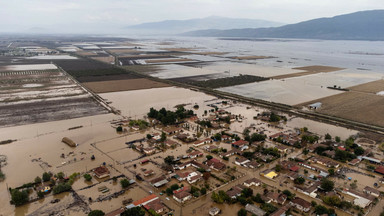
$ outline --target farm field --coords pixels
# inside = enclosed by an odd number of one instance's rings
[[[96,93],[103,93],[112,92],[125,91],[134,90],[145,89],[156,88],[169,87],[169,85],[167,84],[154,81],[142,78],[143,79],[134,79],[114,80],[104,81],[86,82],[82,83],[82,84]]]

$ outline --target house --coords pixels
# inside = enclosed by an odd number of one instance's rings
[[[188,157],[192,159],[195,158],[203,156],[203,153],[197,150],[193,152],[188,155]]]
[[[211,159],[207,161],[206,160],[206,165],[207,165],[211,168],[217,171],[224,170],[226,167],[226,165],[219,160],[215,158],[213,158]]]
[[[380,195],[380,191],[379,191],[376,189],[372,188],[368,186],[366,186],[363,191],[368,194],[375,196],[375,197],[379,197]]]
[[[317,196],[316,191],[317,191],[319,186],[320,186],[321,182],[318,181],[314,183],[307,187],[299,185],[295,185],[294,188],[296,190],[306,195],[310,196],[314,198]]]
[[[287,195],[283,194],[281,194],[274,192],[268,192],[270,193],[266,194],[266,197],[273,202],[277,203],[281,205],[283,205],[287,199]]]
[[[285,212],[290,208],[286,205],[282,207],[277,210],[271,214],[269,215],[272,216],[286,216]]]
[[[275,147],[277,148],[279,152],[284,154],[287,153],[287,152],[289,148],[287,146],[279,145]]]
[[[220,156],[221,158],[225,157],[229,157],[235,154],[239,154],[241,152],[237,149],[233,149],[231,150],[221,154]]]
[[[221,211],[219,208],[215,207],[214,207],[209,210],[209,214],[210,216],[214,216],[218,215]]]
[[[182,203],[186,202],[187,201],[192,198],[191,194],[188,192],[184,190],[182,191],[177,193],[173,195],[173,197],[177,202]]]
[[[371,195],[359,192],[355,190],[349,189],[344,189],[342,192],[356,198],[354,200],[354,205],[360,206],[361,208],[365,208],[367,207],[374,201],[375,197]]]
[[[238,157],[237,159],[236,157],[235,164],[236,164],[240,166],[248,167],[245,165],[250,162],[250,160],[244,157]]]
[[[204,149],[209,152],[215,151],[220,149],[219,148],[219,147],[215,145],[211,145],[204,148]]]
[[[248,187],[255,186],[260,186],[261,182],[259,179],[255,178],[251,178],[251,179],[246,180],[243,184]]]
[[[147,204],[151,202],[159,199],[159,197],[157,195],[153,194],[150,195],[139,200],[133,202],[132,204],[135,206],[142,206]]]
[[[292,172],[290,172],[286,175],[289,179],[293,181],[298,177],[299,177],[299,174],[296,172],[290,171]]]
[[[370,162],[370,163],[377,164],[381,164],[382,163],[381,160],[375,158],[364,156],[360,157],[363,159],[361,160],[366,160]]]
[[[339,164],[336,162],[332,161],[332,160],[320,157],[313,157],[308,160],[311,162],[317,163],[330,168],[332,167],[337,168],[339,167]]]
[[[327,150],[322,153],[329,157],[334,158],[334,157],[336,153],[334,150]]]
[[[210,171],[210,167],[204,164],[202,164],[194,160],[193,159],[190,163],[192,166],[198,169],[203,169],[207,171]]]
[[[273,179],[277,177],[278,175],[276,172],[270,169],[267,169],[260,173],[260,175],[270,179]]]
[[[308,146],[308,150],[311,152],[313,152],[319,147],[324,148],[324,149],[328,148],[328,146],[324,144],[320,143],[316,143],[314,144],[309,147]]]
[[[163,127],[163,132],[167,134],[168,135],[170,135],[182,132],[183,130],[182,128],[176,127],[165,127],[164,129]]]
[[[148,147],[150,148],[143,148],[143,152],[147,155],[150,155],[155,153],[156,152],[156,148],[152,147]]]
[[[203,175],[200,172],[196,171],[197,172],[193,172],[188,175],[187,178],[188,183],[192,184],[200,180],[201,180]]]
[[[297,197],[295,198],[294,199],[290,201],[290,205],[295,207],[301,211],[307,212],[310,211],[311,207],[311,203],[301,198]]]
[[[119,208],[106,214],[104,215],[107,216],[119,216],[126,210],[123,208]]]
[[[361,160],[357,158],[354,159],[347,163],[350,165],[355,166],[359,163],[361,162]]]
[[[222,141],[227,141],[231,139],[231,137],[226,135],[222,135],[221,138]]]
[[[191,172],[181,172],[177,171],[175,176],[174,177],[179,181],[183,181],[187,179],[187,178],[190,173]]]
[[[149,169],[151,170],[144,171],[144,176],[147,176],[145,177],[152,175],[154,175],[155,174],[153,170]]]
[[[292,169],[291,168],[296,166],[296,163],[293,161],[292,161],[285,160],[281,162],[280,165],[281,165],[283,169],[288,170]]]
[[[261,166],[261,164],[256,161],[250,161],[250,162],[246,164],[246,166],[252,169],[255,169]]]
[[[208,139],[200,140],[195,141],[193,145],[196,147],[206,144],[211,143],[214,141],[210,138],[206,138]]]
[[[244,188],[244,187],[240,185],[236,185],[226,192],[226,193],[230,198],[235,199],[240,196],[241,196],[241,193]]]
[[[178,143],[172,140],[168,139],[167,138],[164,142],[166,146],[166,147],[170,148],[174,146],[177,146],[178,144]]]
[[[103,178],[108,177],[110,176],[110,172],[107,167],[103,166],[102,166],[95,168],[93,171],[94,175],[98,178],[100,179]]]
[[[377,173],[384,175],[384,167],[382,166],[378,166],[374,171]]]
[[[240,141],[237,141],[233,143],[232,142],[232,147],[234,147],[238,149],[242,149],[243,147],[248,145],[249,143],[247,141],[243,140],[238,140]]]
[[[245,207],[245,209],[249,212],[254,215],[261,216],[267,215],[265,214],[267,213],[255,205],[251,204],[247,204]]]
[[[157,188],[162,186],[168,183],[168,181],[166,177],[165,176],[161,176],[157,178],[151,180],[150,183],[151,185]]]
[[[155,199],[157,200],[154,200],[142,206],[147,210],[147,211],[152,210],[156,212],[158,214],[159,214],[165,210],[165,206],[161,203],[160,199]]]

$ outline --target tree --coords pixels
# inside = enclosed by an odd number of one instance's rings
[[[242,208],[242,209],[239,210],[237,214],[239,216],[247,216],[247,211],[246,210]]]
[[[326,141],[327,140],[331,140],[332,138],[332,137],[328,132],[325,136]]]
[[[120,182],[120,183],[122,187],[122,188],[126,188],[130,185],[128,180],[126,179],[122,179]]]
[[[42,176],[43,183],[44,182],[46,182],[50,180],[51,176],[49,173],[45,172],[44,172]]]
[[[167,164],[171,165],[174,164],[175,160],[174,162],[174,156],[166,156],[168,157],[164,158],[164,162]]]
[[[258,203],[264,203],[264,201],[259,193],[257,193],[253,198],[252,196],[252,200]]]
[[[87,215],[90,216],[104,216],[105,214],[103,211],[99,210],[93,210]]]
[[[250,188],[244,188],[241,193],[243,197],[247,198],[252,196],[253,194],[253,190]]]
[[[329,168],[331,169],[328,169],[329,174],[332,176],[335,174],[335,169],[333,168]]]
[[[354,149],[354,151],[355,155],[359,156],[363,154],[364,154],[365,150],[361,147],[358,147]]]
[[[321,188],[326,191],[332,191],[334,187],[334,182],[328,179],[324,178],[323,180],[322,178],[321,184]]]
[[[200,189],[200,191],[201,195],[205,195],[207,191],[208,190],[204,187]]]
[[[143,216],[145,215],[145,211],[140,208],[142,207],[135,207],[128,209],[124,211],[121,215],[122,216]]]
[[[214,156],[208,155],[206,155],[207,160],[211,160],[213,157]]]
[[[152,139],[152,135],[151,134],[147,134],[146,137],[148,139]]]
[[[167,139],[166,133],[162,132],[160,141],[163,142]]]
[[[286,191],[285,189],[282,193],[286,195],[288,200],[290,200],[294,199],[295,195],[295,194],[290,192],[290,191],[286,189]]]
[[[87,173],[82,176],[84,177],[86,181],[91,181],[92,177],[90,174]]]
[[[350,184],[350,186],[352,189],[356,189],[357,187],[357,186],[356,182],[354,182]]]
[[[41,183],[42,179],[38,176],[37,176],[34,181],[36,183]]]
[[[275,171],[278,172],[280,172],[282,168],[283,167],[279,164],[278,163],[275,167]]]
[[[68,191],[72,189],[71,185],[67,183],[61,183],[59,184],[54,187],[53,188],[53,194],[58,194],[63,192]]]
[[[340,142],[341,140],[342,139],[338,136],[336,136],[335,139],[336,142]]]
[[[321,205],[316,205],[315,208],[315,213],[318,215],[328,214],[328,209],[325,207]]]
[[[19,191],[18,189],[15,189],[11,190],[11,199],[12,203],[18,206],[22,205],[29,201],[29,195],[27,191],[28,190]]]
[[[302,184],[306,181],[305,180],[303,177],[299,177],[295,179],[294,182],[296,184]]]
[[[337,196],[327,196],[323,197],[323,202],[328,205],[333,206],[341,207],[341,199]]]
[[[276,115],[273,111],[270,116],[270,117],[269,121],[272,122],[279,122],[280,120],[280,116]]]

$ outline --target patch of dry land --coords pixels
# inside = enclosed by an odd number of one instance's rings
[[[164,50],[178,52],[186,52],[195,51],[195,49],[189,48],[184,48],[180,47],[182,48],[161,48]]]
[[[334,72],[335,71],[343,70],[345,68],[343,68],[328,66],[315,65],[313,66],[299,67],[293,68],[291,69],[302,70],[305,72],[300,72],[296,73],[286,74],[273,77],[270,78],[274,79],[282,79],[296,77],[310,75],[320,73]]]
[[[229,58],[240,60],[253,60],[264,59],[275,58],[272,56],[233,56],[235,57],[231,57]]]
[[[327,97],[306,103],[301,105],[305,106],[311,104],[315,102],[321,102],[322,105],[318,112],[330,115],[365,123],[384,127],[384,96],[380,95],[377,95],[377,92],[384,91],[384,81],[382,80],[372,82],[348,88],[352,90],[351,91]]]
[[[224,55],[229,53],[227,52],[194,52],[194,54],[203,55]]]
[[[171,59],[163,59],[149,60],[145,60],[145,62],[149,64],[162,63],[166,63],[179,62],[192,61],[194,60],[188,59],[182,59],[178,58],[175,58]]]
[[[156,88],[169,87],[169,85],[167,84],[154,81],[142,78],[143,79],[136,79],[114,80],[106,81],[90,82],[86,82],[82,84],[94,92],[99,93],[105,93],[109,92],[126,91],[144,89]]]

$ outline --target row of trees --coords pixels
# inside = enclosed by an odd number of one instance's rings
[[[180,106],[174,111],[167,110],[164,108],[157,110],[153,108],[150,108],[150,110],[148,114],[146,115],[150,118],[151,118],[155,119],[159,121],[164,125],[169,125],[174,124],[179,120],[194,116],[194,114],[193,110],[186,110],[184,107]]]

